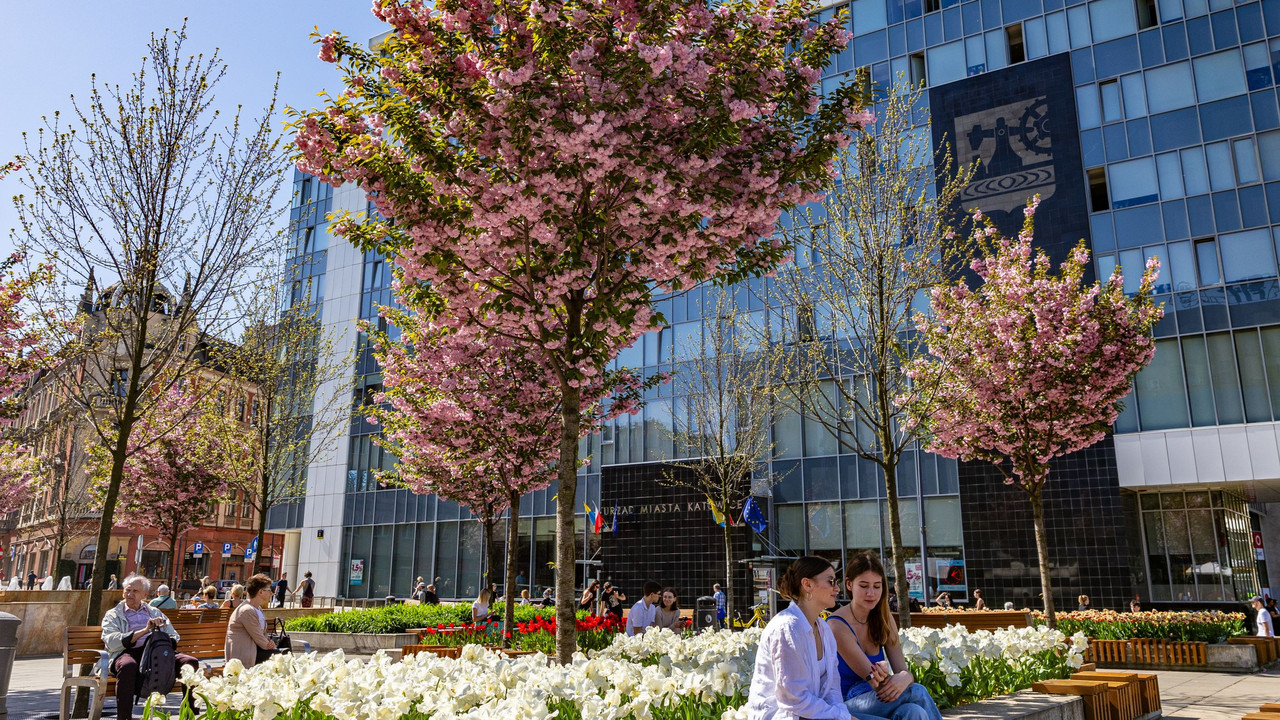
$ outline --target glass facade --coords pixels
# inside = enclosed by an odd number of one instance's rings
[[[1079,177],[1057,177],[1058,186],[1082,189],[1087,203],[1074,217],[1085,217],[1099,277],[1120,266],[1132,291],[1145,260],[1158,255],[1164,267],[1155,291],[1167,314],[1158,327],[1156,360],[1137,377],[1116,433],[1280,421],[1280,121],[1275,82],[1280,66],[1280,1],[1178,0],[854,0],[822,9],[819,20],[845,10],[853,38],[820,78],[822,92],[832,92],[861,68],[881,87],[899,76],[934,87],[960,87],[1004,69],[1056,55],[1069,71],[1079,151]],[[1077,553],[1076,562],[1111,566],[1128,556],[1135,564],[1107,582],[1109,602],[1119,606],[1130,583],[1145,601],[1230,601],[1257,584],[1235,547],[1249,523],[1247,506],[1238,494],[1187,487],[1176,493],[1126,494],[1117,487],[1116,450],[1109,444],[1063,471],[1132,525]],[[470,597],[480,584],[478,522],[451,502],[378,487],[370,474],[393,463],[373,442],[377,428],[354,421],[347,479],[342,562],[366,561],[360,584],[341,582],[339,592],[358,597],[407,594],[416,575],[440,579],[442,597]],[[760,472],[778,480],[768,499],[768,539],[783,554],[806,552],[839,559],[862,549],[889,555],[883,481],[875,464],[848,454],[815,418],[779,412],[772,426],[775,455]],[[920,594],[999,586],[997,561],[1033,579],[1034,547],[986,547],[1014,500],[997,499],[1001,483],[961,464],[914,450],[899,466],[903,542]],[[602,470],[687,458],[688,450],[672,442],[672,424],[690,411],[678,383],[653,387],[641,414],[616,419],[584,442],[578,501],[599,510]],[[669,323],[622,352],[615,364],[649,375],[675,370],[672,349],[703,334],[704,289],[658,298],[656,308]],[[525,498],[518,522],[520,569],[537,589],[551,583],[555,487]],[[759,325],[798,322],[794,310],[768,306],[768,280],[754,279],[730,288],[733,301]],[[360,316],[375,321],[376,305],[389,302],[389,273],[381,256],[365,254]],[[382,382],[364,338],[360,338],[355,404],[370,402]],[[584,559],[603,541],[580,519]],[[963,158],[982,141],[949,134]],[[1091,510],[1064,497],[1062,507],[1083,515]],[[323,213],[310,216],[320,243]],[[1088,577],[1080,574],[1079,590],[1093,594]],[[309,296],[323,298],[322,282]]]

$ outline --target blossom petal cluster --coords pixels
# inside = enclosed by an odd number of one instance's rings
[[[1150,333],[1164,311],[1149,300],[1160,263],[1153,256],[1143,269],[1116,268],[1111,277],[1090,285],[1084,283],[1090,257],[1082,242],[1054,272],[1047,255],[1031,247],[1038,196],[1027,203],[1023,230],[1016,239],[1001,237],[990,220],[975,212],[975,243],[985,251],[971,266],[982,282],[973,290],[963,282],[933,290],[930,317],[921,316],[917,324],[929,353],[911,362],[908,375],[938,390],[928,413],[913,413],[915,421],[926,425],[928,450],[950,458],[988,460],[1000,467],[1008,482],[1035,494],[1048,478],[1050,460],[1094,445],[1111,429],[1136,372],[1149,363],[1156,349]],[[1133,298],[1126,295],[1122,270],[1141,272],[1140,288]]]

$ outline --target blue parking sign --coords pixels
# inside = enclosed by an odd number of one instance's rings
[[[222,555],[224,558],[230,556],[232,549],[232,543],[228,542],[224,542],[222,545]]]
[[[202,556],[204,552],[204,546],[203,542],[195,542],[193,546],[193,555],[198,556]]]

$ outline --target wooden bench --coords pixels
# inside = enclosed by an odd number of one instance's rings
[[[1119,720],[1116,716],[1109,686],[1106,682],[1089,681],[1046,680],[1033,683],[1032,690],[1046,694],[1079,696],[1082,700],[1085,720]]]
[[[1160,713],[1162,709],[1157,675],[1146,673],[1082,671],[1071,674],[1071,680],[1105,680],[1130,682],[1137,685],[1140,702],[1140,714]]]
[[[110,675],[108,664],[110,657],[101,638],[102,630],[101,626],[69,626],[64,632],[63,680],[60,695],[60,720],[69,720],[71,691],[73,687],[86,687],[92,694],[89,720],[99,720],[106,696],[114,694],[115,678]],[[207,623],[173,623],[174,630],[179,634],[178,651],[202,661],[223,658],[227,624]],[[77,668],[82,665],[94,666],[89,675],[77,675]],[[213,670],[205,663],[206,672]]]
[[[1081,696],[1084,701],[1085,720],[1133,720],[1146,714],[1142,710],[1144,703],[1139,683],[1133,680],[1123,679],[1114,680],[1106,679],[1073,679],[1067,680],[1046,680],[1033,684],[1033,690],[1048,694]]]
[[[167,611],[166,615],[174,625],[193,623],[207,623],[212,622],[225,624],[229,622],[232,608],[214,608],[212,609],[180,609]]]
[[[1254,646],[1259,665],[1266,665],[1280,658],[1280,639],[1256,637],[1234,637],[1226,639],[1229,644],[1244,645],[1250,645]]]
[[[970,631],[985,630],[991,631],[1010,627],[1023,628],[1031,626],[1031,614],[1026,611],[1002,611],[955,611],[932,613],[911,613],[911,622],[913,627],[924,627],[941,628],[951,625],[962,625]]]

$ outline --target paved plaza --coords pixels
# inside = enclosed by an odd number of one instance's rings
[[[1169,671],[1158,671],[1164,716],[1172,720],[1237,720],[1267,702],[1280,702],[1280,667],[1273,667],[1267,671],[1251,674]],[[8,720],[31,720],[57,717],[61,667],[61,656],[20,659],[15,663],[8,699]],[[169,695],[170,712],[176,712],[177,693]],[[113,715],[114,698],[107,700],[109,718]]]

